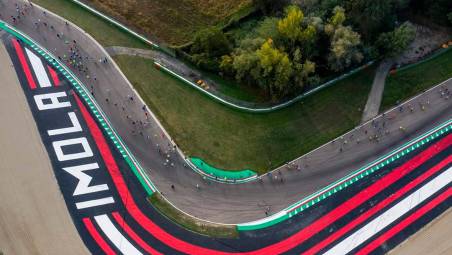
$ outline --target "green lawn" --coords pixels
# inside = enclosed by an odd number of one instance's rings
[[[31,1],[71,21],[91,35],[101,44],[106,47],[109,46],[119,46],[139,48],[151,48],[140,40],[122,31],[113,25],[96,16],[90,14],[89,12],[68,0],[33,0]]]
[[[383,111],[395,105],[398,100],[401,101],[405,100],[418,94],[439,83],[452,77],[452,50],[449,51],[439,56],[418,65],[406,69],[389,76],[386,81],[385,88],[380,109]]]
[[[363,109],[366,102],[374,74],[374,69],[365,70],[292,106],[273,113],[263,114],[253,114],[238,112],[213,101],[199,92],[155,69],[152,61],[137,57],[123,56],[117,56],[115,60],[146,102],[155,113],[181,148],[190,156],[196,156],[204,159],[207,163],[223,169],[252,169],[258,172],[263,173],[285,162],[295,158],[311,150],[349,130],[359,123],[362,113],[359,108]]]

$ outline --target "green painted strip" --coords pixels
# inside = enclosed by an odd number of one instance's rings
[[[147,185],[145,180],[143,179],[133,163],[134,162],[131,162],[130,158],[126,157],[124,157],[127,163],[132,170],[134,174],[138,179],[141,184],[144,188],[145,189],[148,196],[152,195],[154,193],[148,185]]]
[[[237,171],[230,171],[216,168],[208,164],[201,159],[196,157],[191,157],[189,160],[200,170],[204,172],[206,174],[214,177],[215,178],[227,180],[241,180],[253,177],[253,176],[257,176],[257,173],[253,171],[248,169]]]
[[[299,213],[313,205],[327,198],[337,192],[344,189],[359,180],[369,175],[384,166],[395,161],[394,157],[393,155],[392,160],[385,160],[374,167],[370,167],[373,163],[362,168],[339,180],[338,180],[292,205],[285,209],[285,214],[277,218],[270,218],[267,220],[258,221],[254,224],[244,223],[246,224],[238,224],[237,227],[239,231],[262,229],[280,222]],[[409,148],[414,147],[412,143],[417,140],[414,145],[423,145],[433,141],[432,137],[436,138],[442,135],[448,134],[449,131],[452,127],[452,120],[449,120],[412,140],[373,162],[377,162],[397,152],[396,157],[398,159],[412,151],[414,151]],[[368,170],[363,171],[364,169]]]

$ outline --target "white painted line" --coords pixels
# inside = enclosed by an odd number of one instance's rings
[[[107,204],[111,204],[115,202],[113,198],[114,197],[108,197],[106,198],[98,199],[81,202],[76,203],[77,210],[78,209],[83,209],[98,206]]]
[[[94,218],[96,222],[105,234],[116,247],[120,250],[122,254],[129,255],[138,255],[143,254],[133,246],[119,231],[115,226],[107,215],[103,214],[104,215],[95,216]]]
[[[51,83],[48,77],[44,67],[40,58],[27,48],[25,48],[35,74],[38,80],[40,87],[51,87]]]
[[[450,184],[452,180],[452,166],[449,169],[442,173],[407,197],[361,228],[323,254],[326,255],[331,255],[346,254],[363,243],[389,225],[418,205],[430,197],[442,188]]]

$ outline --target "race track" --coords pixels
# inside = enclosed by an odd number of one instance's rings
[[[8,54],[3,50],[1,60],[10,68],[2,68],[3,81],[13,88],[3,87],[1,117],[9,122],[1,127],[9,132],[2,133],[0,139],[6,151],[1,153],[1,192],[0,223],[6,225],[0,232],[0,251],[22,254],[51,254],[86,253],[84,246],[94,254],[383,254],[395,247],[452,206],[452,130],[450,101],[443,100],[436,91],[422,94],[433,101],[427,112],[405,113],[392,112],[387,118],[395,118],[396,122],[388,122],[391,133],[378,143],[363,143],[349,147],[343,154],[337,151],[337,144],[329,144],[314,153],[309,162],[317,167],[298,172],[281,169],[286,180],[284,184],[269,179],[242,185],[227,185],[203,183],[202,190],[197,190],[193,184],[200,181],[198,175],[182,166],[182,160],[175,155],[176,167],[170,171],[162,166],[161,155],[140,136],[129,134],[129,121],[104,96],[127,107],[127,114],[143,116],[142,104],[122,98],[129,93],[135,93],[114,65],[91,63],[99,79],[95,92],[80,88],[83,84],[58,63],[40,47],[11,29],[2,38]],[[242,220],[259,218],[259,202],[264,199],[279,210],[414,138],[419,139],[403,145],[403,149],[351,178],[349,185],[340,185],[305,204],[295,206],[289,210],[287,219],[277,224],[256,230],[242,229],[237,239],[211,238],[185,230],[160,214],[147,200],[149,191],[130,162],[130,157],[115,139],[114,127],[145,167],[154,183],[179,205],[214,219]],[[56,38],[48,28],[30,28],[25,21],[20,24],[53,51],[65,53],[69,47],[79,47],[83,55],[98,56],[101,49],[83,34],[63,23],[54,26],[64,31],[65,35],[77,37],[77,44],[68,39],[62,46],[61,35]],[[156,119],[150,119],[151,127],[144,132],[161,132]],[[178,192],[167,192],[169,181],[178,183]],[[50,20],[55,18],[49,14],[40,14],[36,10],[30,12]],[[410,128],[409,132],[399,132],[399,122]],[[94,84],[82,74],[80,78],[87,86]],[[363,126],[352,134],[365,137]],[[112,121],[107,125],[100,107]],[[34,172],[17,171],[32,166]],[[452,78],[441,86],[452,87]],[[170,138],[162,135],[162,139],[164,144]],[[6,169],[14,169],[15,177]],[[8,197],[3,204],[3,194]],[[385,115],[376,121],[384,121]]]
[[[287,220],[273,226],[259,230],[241,231],[239,239],[211,238],[188,231],[174,224],[149,205],[144,188],[126,163],[114,142],[105,135],[109,132],[106,124],[96,120],[96,110],[87,98],[91,97],[84,92],[75,90],[67,79],[57,70],[59,66],[51,59],[45,59],[34,49],[22,41],[12,36],[5,36],[4,40],[36,123],[43,142],[49,154],[58,183],[75,226],[88,249],[94,254],[298,254],[314,254],[318,253],[333,254],[383,254],[398,244],[451,206],[452,198],[452,155],[452,125],[448,122],[430,135],[427,141],[415,146],[407,145],[411,152],[377,168],[349,187],[339,190]]]

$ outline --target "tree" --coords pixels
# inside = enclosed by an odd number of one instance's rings
[[[250,85],[256,85],[255,82],[259,80],[261,69],[259,63],[259,59],[255,52],[244,52],[238,55],[234,55],[233,59],[233,67],[236,73],[236,79],[239,81],[243,81]]]
[[[286,10],[286,16],[278,22],[278,29],[281,34],[286,38],[293,42],[297,41],[300,37],[302,32],[301,22],[302,22],[304,18],[304,14],[303,13],[299,8],[299,7],[292,5],[293,6],[289,6]]]
[[[221,29],[215,27],[211,27],[198,31],[194,38],[193,44],[191,47],[191,54],[205,54],[209,57],[219,57],[226,54],[230,52],[230,47],[231,49],[230,43],[225,35]]]
[[[278,30],[278,25],[279,19],[275,17],[267,17],[262,21],[261,21],[256,29],[256,33],[257,37],[266,38],[266,39],[270,38],[274,41],[280,41],[281,37],[281,36]]]
[[[230,52],[231,47],[229,42],[223,31],[215,27],[211,27],[206,29],[200,30],[195,36],[193,43],[191,47],[191,61],[201,68],[214,72],[219,71],[220,57]]]
[[[355,32],[349,27],[339,26],[334,32],[331,41],[330,53],[328,57],[328,60],[330,68],[335,71],[339,71],[343,70],[348,67],[352,64],[362,62],[363,56],[359,49],[361,43],[360,36],[357,32]]]
[[[247,38],[241,41],[240,45],[234,51],[231,55],[222,56],[220,67],[224,72],[234,74],[237,81],[243,82],[250,85],[256,85],[255,81],[259,79],[260,74],[261,70],[259,64],[259,60],[256,54],[256,50],[260,48],[265,41],[264,39],[257,37],[259,38]]]
[[[370,39],[381,31],[383,31],[388,28],[390,29],[394,26],[395,18],[395,10],[396,12],[395,3],[398,0],[349,0],[347,5],[347,9],[351,19],[356,26],[359,27],[359,31],[363,34]]]
[[[333,10],[333,15],[328,19],[328,23],[325,26],[324,30],[327,35],[332,36],[334,33],[335,29],[336,29],[340,26],[342,26],[344,21],[346,20],[345,11],[341,6],[336,6]]]
[[[378,39],[376,43],[381,55],[391,57],[395,56],[403,52],[414,39],[416,34],[414,26],[410,22],[405,22],[400,26],[393,31],[381,34]]]
[[[345,26],[342,24],[346,21],[345,9],[337,5],[333,10],[332,15],[328,20],[328,22],[325,26],[324,30],[327,35],[330,36],[330,52],[328,56],[328,62],[331,69],[335,71],[340,71],[348,67],[355,62],[361,62],[363,56],[359,49],[361,42],[360,35],[356,32],[354,32],[350,26]]]
[[[305,52],[311,52],[311,49],[316,39],[316,34],[317,32],[315,27],[313,24],[309,24],[308,21],[313,21],[305,18],[303,13],[298,6],[292,5],[286,8],[286,13],[285,17],[281,19],[278,23],[278,30],[282,37],[288,41],[288,48],[291,52],[294,49],[296,44],[300,45]]]
[[[301,89],[308,83],[308,79],[310,75],[315,73],[315,63],[308,60],[306,60],[303,64],[303,60],[301,51],[298,47],[294,52],[293,61],[294,77],[294,81],[297,86]]]
[[[268,39],[256,52],[262,72],[261,75],[261,79],[258,81],[260,85],[267,89],[270,95],[275,99],[285,95],[291,90],[288,87],[288,83],[292,75],[292,64],[286,52],[284,52],[274,47],[271,39]]]
[[[344,21],[346,20],[345,11],[341,6],[336,6],[333,10],[333,15],[329,20],[329,24],[335,27],[337,27],[341,25],[343,25]]]

